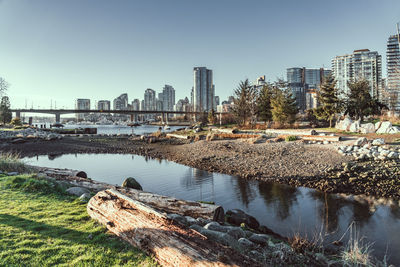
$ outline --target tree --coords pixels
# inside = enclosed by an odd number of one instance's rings
[[[320,91],[318,95],[318,102],[319,106],[314,109],[314,113],[318,119],[329,121],[329,127],[332,128],[332,121],[337,113],[340,112],[340,101],[338,95],[338,91],[336,87],[336,82],[332,74],[328,75],[321,86]]]
[[[8,97],[7,96],[3,96],[1,99],[0,106],[0,120],[1,120],[3,124],[9,123],[11,121],[12,115],[10,108],[10,102]]]
[[[6,92],[9,87],[9,84],[4,78],[0,77],[0,96],[1,96]]]
[[[11,124],[15,126],[21,126],[22,124],[22,122],[20,118],[16,117],[17,118],[13,118],[11,121]]]
[[[263,87],[260,91],[258,98],[258,112],[259,118],[265,122],[265,123],[272,120],[271,105],[271,101],[273,94],[273,89],[271,84],[267,84],[263,86]]]
[[[353,82],[348,82],[349,92],[347,95],[347,98],[345,114],[347,114],[356,119],[360,119],[362,121],[365,116],[374,115],[380,114],[380,111],[384,106],[375,99],[371,97],[370,92],[370,86],[368,81],[364,79],[360,79],[362,80],[357,80]]]
[[[296,100],[291,93],[290,89],[286,89],[278,88],[280,82],[278,82],[273,96],[271,100],[271,104],[272,110],[271,110],[273,121],[281,123],[291,123],[295,122],[298,109],[296,104]]]
[[[238,86],[234,91],[234,95],[233,106],[231,109],[231,111],[235,116],[237,118],[238,124],[243,125],[247,124],[249,121],[253,124],[255,122],[257,113],[257,92],[255,87],[251,86],[247,78],[245,81],[241,81]]]
[[[217,117],[216,119],[216,115],[214,109],[211,109],[208,114],[208,122],[211,124],[215,124]]]

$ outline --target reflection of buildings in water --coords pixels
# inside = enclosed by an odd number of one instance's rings
[[[203,200],[203,194],[208,185],[211,185],[211,190],[212,200],[216,199],[215,198],[214,185],[214,180],[213,173],[194,168],[188,168],[184,175],[181,179],[181,185],[183,186],[187,189],[199,189],[200,199],[198,200]]]
[[[259,195],[263,197],[265,205],[269,207],[273,206],[275,208],[277,217],[282,220],[286,219],[290,215],[290,211],[293,204],[297,203],[297,197],[300,193],[297,188],[276,183],[258,182]]]
[[[243,178],[237,177],[232,177],[231,180],[235,194],[238,200],[243,203],[246,207],[247,208],[250,202],[252,202],[256,197],[257,196],[256,191],[251,185],[251,181],[249,181]]]

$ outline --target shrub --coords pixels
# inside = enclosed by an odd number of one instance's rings
[[[33,170],[25,164],[19,157],[19,155],[15,154],[7,153],[5,154],[0,154],[0,170],[6,172],[14,172],[25,173],[30,172]]]
[[[11,120],[11,124],[15,126],[21,126],[22,124],[21,119],[17,117]]]
[[[290,141],[296,141],[297,139],[297,137],[292,135],[287,136],[285,137],[285,141],[289,142]]]

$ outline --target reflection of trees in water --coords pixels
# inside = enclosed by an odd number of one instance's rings
[[[232,176],[231,179],[231,184],[233,185],[234,195],[235,193],[237,199],[241,202],[248,208],[248,204],[256,198],[256,192],[248,180],[241,178]]]
[[[53,160],[62,156],[64,154],[48,154],[48,158],[49,160]]]
[[[183,177],[181,179],[181,185],[188,189],[191,189],[196,188],[204,184],[208,184],[213,182],[213,174],[209,172],[198,169],[192,168],[187,168],[186,172],[185,172]]]
[[[318,204],[318,213],[323,222],[325,229],[327,233],[331,233],[337,231],[339,227],[339,217],[344,214],[342,208],[346,207],[350,208],[353,212],[351,217],[351,221],[355,221],[360,226],[361,226],[368,222],[370,218],[373,214],[370,210],[368,203],[361,203],[357,201],[353,201],[330,194],[322,192],[317,191],[313,191],[309,193],[312,198],[320,201]]]
[[[290,209],[293,204],[297,203],[297,196],[299,193],[297,188],[283,185],[277,183],[273,183],[259,182],[258,185],[259,193],[263,198],[266,205],[267,206],[275,205],[277,216],[282,220],[286,219],[290,214]]]

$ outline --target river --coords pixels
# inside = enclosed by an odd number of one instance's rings
[[[226,211],[230,209],[239,208],[257,218],[261,224],[284,236],[291,236],[296,233],[311,239],[320,234],[326,245],[344,236],[343,240],[345,245],[350,234],[349,227],[354,222],[355,228],[360,238],[365,236],[364,243],[372,243],[373,254],[381,260],[387,252],[390,263],[400,265],[400,208],[397,203],[390,206],[370,204],[344,198],[334,194],[327,194],[308,188],[297,188],[274,183],[266,183],[255,181],[250,181],[233,176],[204,171],[164,160],[157,160],[135,155],[107,154],[69,154],[58,157],[40,156],[26,159],[31,165],[61,168],[69,168],[85,171],[91,179],[103,182],[120,185],[125,178],[134,177],[142,186],[145,191],[171,196],[182,199],[198,201],[213,201],[217,204],[223,206]]]

